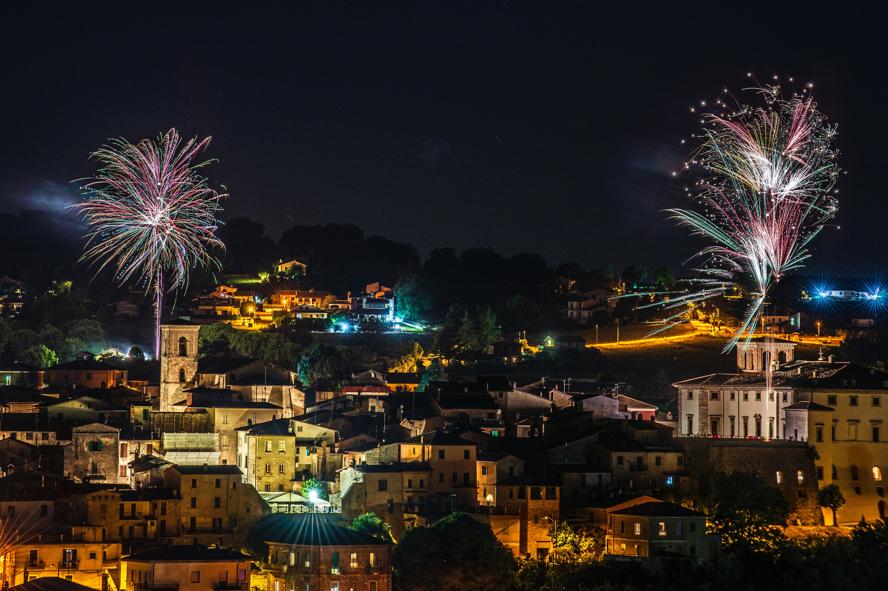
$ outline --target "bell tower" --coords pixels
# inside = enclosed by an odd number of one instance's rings
[[[736,345],[738,370],[745,372],[762,372],[776,369],[794,360],[794,350],[797,344],[795,342],[773,337],[754,337],[747,342],[742,339]]]
[[[167,412],[175,410],[171,405],[186,398],[183,390],[194,386],[197,372],[198,352],[198,335],[200,326],[183,324],[169,324],[161,326],[159,411]]]

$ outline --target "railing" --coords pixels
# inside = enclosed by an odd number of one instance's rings
[[[79,564],[79,560],[74,559],[72,560],[65,560],[61,561],[61,569],[77,569]]]
[[[43,560],[29,560],[26,565],[30,568],[44,568],[45,564]]]

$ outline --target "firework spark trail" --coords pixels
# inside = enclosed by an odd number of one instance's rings
[[[211,161],[194,162],[195,158],[207,148],[211,138],[182,141],[178,132],[173,128],[153,141],[146,139],[134,144],[124,139],[114,139],[91,155],[101,164],[97,174],[82,186],[86,200],[74,206],[89,228],[86,246],[80,259],[97,267],[97,274],[106,267],[113,268],[116,280],[121,284],[134,280],[155,292],[155,358],[159,353],[159,331],[164,292],[187,287],[191,270],[200,267],[220,267],[219,260],[211,253],[214,248],[224,248],[216,233],[221,200],[228,196],[211,189],[199,170]]]
[[[832,146],[836,130],[818,110],[808,88],[788,99],[783,99],[780,87],[776,85],[753,89],[765,102],[760,108],[740,105],[731,112],[706,114],[702,120],[701,144],[685,168],[695,165],[703,172],[691,195],[697,208],[666,210],[680,225],[712,242],[691,258],[701,260],[696,290],[670,303],[702,300],[726,293],[734,281],[751,282],[751,299],[739,328],[724,348],[727,352],[743,337],[750,338],[759,324],[769,290],[784,274],[802,266],[810,254],[808,248],[811,241],[836,214],[837,204],[834,188],[840,170],[836,164],[837,152]],[[717,101],[718,106],[728,107],[723,101]]]

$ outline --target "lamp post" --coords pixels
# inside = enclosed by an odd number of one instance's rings
[[[818,321],[816,321],[817,336],[820,337],[821,335],[821,327],[822,323],[819,319]]]

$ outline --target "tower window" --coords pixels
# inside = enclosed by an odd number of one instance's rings
[[[185,383],[186,379],[185,372],[184,368],[180,368],[179,371],[179,382],[181,383]]]
[[[179,356],[187,356],[188,354],[187,340],[184,336],[179,338],[178,342]]]

